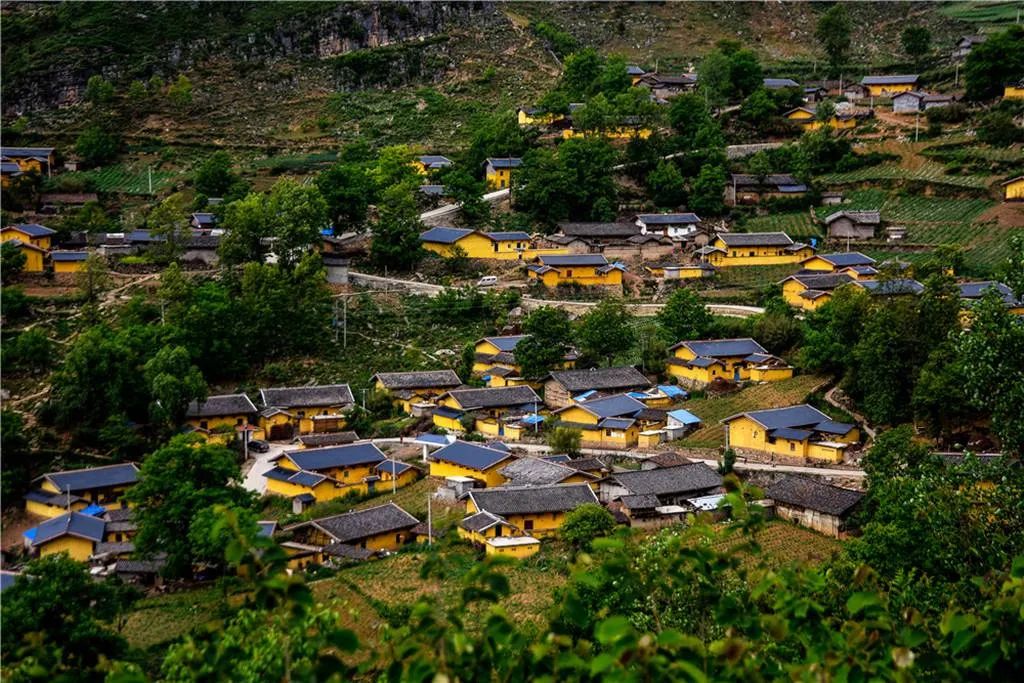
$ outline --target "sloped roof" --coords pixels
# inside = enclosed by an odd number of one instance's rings
[[[458,440],[436,451],[430,456],[432,460],[447,462],[479,471],[485,471],[513,457],[508,451]]]
[[[88,257],[88,252],[84,251],[60,250],[55,250],[50,252],[50,257],[53,262],[74,262],[85,261]]]
[[[540,256],[540,261],[545,266],[556,267],[587,266],[604,266],[608,264],[606,257],[601,254],[567,254],[565,255],[548,255]]]
[[[522,163],[522,159],[514,157],[500,157],[498,158],[489,158],[485,161],[496,169],[507,169],[518,168]]]
[[[32,237],[43,237],[56,234],[56,230],[47,227],[40,224],[32,223],[28,223],[24,224],[16,224],[12,226],[8,226]]]
[[[682,213],[669,213],[639,214],[636,218],[648,225],[653,225],[696,224],[702,221],[695,213],[689,212]]]
[[[369,442],[319,448],[309,448],[286,452],[283,456],[290,460],[301,469],[315,471],[325,469],[350,466],[360,464],[373,464],[381,462],[387,459],[377,446]]]
[[[460,228],[439,226],[431,228],[420,234],[419,241],[443,244],[453,244],[464,237],[476,231],[475,230],[466,228]]]
[[[452,164],[452,161],[446,157],[439,155],[423,155],[417,158],[420,163],[429,168],[439,168],[448,166]]]
[[[307,447],[319,447],[349,444],[358,440],[358,435],[353,431],[340,431],[342,432],[320,433],[315,433],[299,436],[297,440],[303,445]]]
[[[716,236],[729,247],[740,246],[787,246],[793,244],[793,240],[789,236],[782,232],[761,232],[757,233],[721,233]]]
[[[619,501],[628,509],[633,510],[648,510],[656,508],[661,504],[656,495],[652,494],[640,494],[638,495],[624,495],[619,497]]]
[[[497,524],[508,524],[507,520],[499,516],[486,511],[481,511],[465,517],[460,523],[460,527],[472,532],[481,532]]]
[[[687,348],[697,356],[701,356],[714,358],[721,357],[744,356],[755,353],[765,353],[766,351],[760,344],[751,338],[735,338],[730,339],[696,340],[682,341],[670,347],[670,351],[680,348]]]
[[[966,299],[981,299],[988,290],[993,290],[1001,296],[1004,302],[1010,305],[1016,304],[1017,300],[1011,288],[1003,283],[994,281],[975,282],[959,283],[958,286],[961,298]]]
[[[276,466],[263,473],[263,476],[268,479],[286,482],[300,486],[309,487],[314,487],[329,478],[325,475],[303,469],[299,470],[292,470]]]
[[[394,503],[388,503],[377,507],[354,511],[330,517],[318,519],[310,522],[331,536],[337,543],[349,543],[380,534],[411,528],[419,523],[418,519]]]
[[[610,222],[566,222],[557,224],[564,236],[587,238],[627,238],[639,234],[640,228],[633,223]]]
[[[328,385],[293,387],[265,388],[260,389],[261,405],[267,407],[282,407],[286,408],[342,405],[355,403],[349,384]]]
[[[789,407],[746,412],[727,417],[721,421],[726,424],[735,419],[742,417],[746,417],[755,421],[767,430],[774,430],[786,428],[804,428],[809,430],[841,435],[848,433],[853,429],[854,425],[834,421],[822,412],[807,404],[803,404]]]
[[[209,396],[204,402],[192,401],[187,408],[186,417],[193,418],[238,415],[256,413],[257,409],[248,396],[244,393]]]
[[[529,335],[504,335],[502,336],[497,336],[485,337],[477,341],[478,344],[485,341],[490,343],[499,349],[500,351],[509,352],[513,351],[520,341]]]
[[[669,495],[695,492],[722,486],[722,477],[716,471],[701,462],[647,470],[615,473],[609,476],[633,495],[651,494],[656,495]]]
[[[37,546],[65,535],[75,536],[96,542],[101,542],[104,536],[105,522],[99,518],[77,512],[70,512],[48,520],[37,526],[35,536],[32,542],[32,546]]]
[[[866,76],[861,79],[861,85],[892,85],[912,83],[916,83],[918,79],[918,75],[905,74],[907,75],[893,75],[871,76]]]
[[[637,413],[645,409],[645,404],[625,394],[618,394],[605,397],[592,399],[562,408],[554,412],[558,413],[571,408],[580,408],[600,418],[608,418],[628,416],[632,417]]]
[[[657,466],[656,468],[666,468],[690,464],[693,462],[676,452],[668,452],[655,455],[648,458],[643,462],[647,463],[651,463]]]
[[[580,471],[571,467],[542,459],[530,457],[523,457],[512,462],[498,471],[507,481],[505,485],[510,486],[541,486],[561,483],[567,478],[580,475]]]
[[[137,483],[138,479],[138,467],[133,463],[122,463],[92,468],[48,473],[39,478],[49,480],[60,492],[72,492]]]
[[[823,220],[827,225],[842,217],[846,217],[858,223],[869,224],[881,224],[880,211],[876,210],[839,210],[827,216]]]
[[[758,176],[749,174],[731,174],[731,181],[736,187],[755,186],[794,186],[801,184],[794,176],[787,174],[770,174],[762,178]]]
[[[464,410],[471,410],[481,408],[493,408],[523,405],[542,402],[540,398],[529,385],[516,386],[458,389],[449,391],[446,395],[455,399]]]
[[[375,374],[372,379],[379,381],[387,390],[429,388],[457,387],[463,383],[452,369],[404,372],[384,372]]]
[[[791,79],[785,78],[764,78],[763,83],[764,87],[771,89],[790,87],[800,87],[798,83]]]
[[[503,232],[495,232],[483,233],[484,236],[496,242],[509,241],[529,241],[531,236],[527,233],[522,231],[507,231]]]
[[[523,514],[557,512],[566,512],[584,504],[599,502],[590,485],[584,484],[561,485],[515,488],[497,488],[470,490],[469,496],[478,510],[484,510],[503,517],[513,514]]]
[[[842,516],[850,512],[864,497],[863,493],[826,484],[809,477],[790,475],[784,477],[767,488],[765,493],[767,497],[780,503],[794,505],[831,515]]]
[[[873,294],[882,295],[920,294],[925,290],[924,285],[915,280],[907,278],[896,278],[888,280],[854,280],[851,284],[866,290]]]
[[[46,157],[53,153],[55,148],[47,147],[18,147],[2,146],[0,149],[0,155],[12,157],[34,157],[39,156]]]
[[[859,252],[843,252],[841,253],[836,253],[818,254],[814,257],[810,257],[803,262],[806,262],[814,258],[819,258],[837,267],[846,267],[867,265],[867,267],[876,263],[875,259],[867,256]]]
[[[853,282],[853,278],[844,273],[825,273],[821,274],[798,274],[790,276],[782,280],[780,284],[791,280],[795,280],[810,290],[825,291],[832,290],[844,284]]]
[[[582,458],[568,459],[560,462],[564,465],[580,471],[609,470],[610,468],[597,458],[591,457],[589,458]]]
[[[639,387],[649,387],[650,383],[644,375],[631,366],[621,366],[617,367],[552,371],[548,377],[564,387],[568,391],[574,393],[589,390],[621,390]]]

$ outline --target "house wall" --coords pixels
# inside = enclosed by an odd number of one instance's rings
[[[671,244],[650,243],[639,245],[632,244],[622,245],[610,245],[605,247],[602,252],[609,261],[639,259],[659,260],[670,257],[674,252],[675,247]]]
[[[540,542],[520,545],[495,547],[489,544],[485,544],[485,555],[497,555],[519,559],[527,558],[539,552],[540,548]]]
[[[512,169],[495,169],[489,165],[486,168],[486,182],[489,190],[493,190],[502,189],[510,187],[511,181],[511,173]]]
[[[550,408],[559,408],[571,405],[572,401],[570,393],[561,385],[553,379],[548,379],[543,386],[543,396],[545,404]]]
[[[84,264],[84,261],[54,261],[53,266],[54,272],[59,274],[64,273],[75,273],[81,271]]]
[[[777,517],[815,530],[826,535],[838,538],[846,536],[843,522],[835,516],[782,503],[776,501],[775,506]]]
[[[836,266],[820,256],[815,256],[800,265],[805,270],[811,270],[825,272],[836,272]]]
[[[66,535],[42,544],[38,548],[40,557],[56,554],[63,552],[67,552],[70,558],[77,561],[83,562],[87,561],[92,554],[94,545],[92,541],[75,536]]]
[[[791,378],[794,371],[792,367],[751,367],[749,371],[749,380],[759,382],[766,382],[777,381]]]
[[[1024,87],[1019,87],[1011,85],[1006,85],[1004,88],[1004,93],[1003,97],[1009,99],[1019,99],[1024,98]]]
[[[26,259],[22,272],[40,273],[44,271],[44,253],[23,246],[18,250],[25,255]]]
[[[371,464],[361,464],[345,467],[335,467],[318,470],[316,472],[329,476],[346,485],[353,485],[360,482],[366,477],[375,474],[376,463]],[[279,466],[284,469],[298,472],[298,468],[293,462],[287,458],[281,458],[278,462]]]
[[[234,427],[248,423],[248,414],[240,415],[216,416],[201,418],[190,418],[186,420],[186,423],[198,429],[206,429],[213,430],[219,427]]]
[[[15,239],[17,239],[24,243],[31,244],[42,249],[51,249],[51,236],[47,235],[38,237],[34,237],[12,226],[0,231],[0,243]]]
[[[1004,186],[1004,200],[1024,200],[1024,178],[1010,183]]]
[[[831,293],[826,293],[825,295],[813,300],[801,297],[800,294],[807,289],[804,285],[795,280],[790,280],[783,285],[782,290],[783,299],[792,306],[807,310],[816,310],[825,304],[831,297]]]
[[[909,83],[905,84],[868,85],[867,86],[868,96],[879,97],[892,96],[900,93],[909,91],[913,89],[914,85]]]
[[[486,487],[493,487],[500,486],[504,481],[504,477],[497,471],[509,463],[506,459],[483,471],[473,469],[452,463],[440,461],[430,461],[429,476],[441,478],[456,476],[462,476],[469,477],[484,483]]]
[[[602,274],[597,273],[597,267],[591,266],[575,266],[549,271],[540,276],[532,270],[527,273],[529,279],[540,279],[546,287],[553,288],[561,284],[574,283],[585,286],[621,286],[622,280],[622,272],[617,269],[612,269]]]
[[[435,414],[432,417],[432,421],[435,426],[440,427],[449,431],[461,432],[464,431],[463,427],[459,419]]]
[[[835,238],[844,239],[848,238],[857,240],[870,239],[874,238],[875,227],[871,225],[867,225],[856,222],[848,217],[844,216],[834,220],[828,226],[828,234],[830,238]]]
[[[807,449],[807,457],[814,460],[836,463],[842,463],[844,455],[844,449],[813,443],[809,443]]]
[[[751,419],[744,416],[735,419],[726,424],[727,442],[730,447],[736,449],[747,449],[791,457],[800,458],[806,457],[806,441],[798,441],[780,438],[775,440],[775,443],[769,443],[766,431],[763,427]]]
[[[108,505],[112,503],[116,503],[120,504],[120,500],[123,495],[130,487],[125,485],[119,485],[117,486],[96,488],[79,491],[74,494],[81,498],[86,502],[81,505],[85,507],[90,503],[97,503],[103,505]],[[43,490],[52,493],[60,493],[56,486],[44,479],[39,487]]]
[[[797,263],[813,255],[813,250],[809,247],[794,252],[788,251],[783,247],[767,247],[763,246],[727,247],[720,238],[714,241],[713,246],[725,250],[725,253],[713,253],[709,255],[708,260],[713,266],[720,267],[766,265]]]
[[[25,509],[27,513],[40,517],[51,518],[57,517],[68,512],[67,508],[63,506],[54,506],[34,501],[25,500]],[[88,506],[88,502],[84,501],[72,502],[71,511],[80,511]]]
[[[918,113],[921,107],[919,98],[909,95],[897,95],[892,101],[894,113]]]

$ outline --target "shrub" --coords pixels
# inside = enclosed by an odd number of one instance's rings
[[[579,506],[568,513],[559,531],[562,538],[578,549],[585,550],[589,548],[592,541],[596,538],[609,535],[615,529],[615,519],[609,511],[597,503],[592,503]]]

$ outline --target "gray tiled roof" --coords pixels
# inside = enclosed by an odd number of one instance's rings
[[[700,462],[676,466],[629,472],[616,473],[610,476],[634,495],[646,494],[661,495],[669,495],[696,492],[718,487],[722,485],[722,477],[704,463]]]
[[[760,246],[788,246],[794,243],[789,236],[782,232],[762,232],[760,233],[720,233],[717,237],[729,247]]]
[[[618,390],[642,387],[649,387],[650,383],[644,375],[630,365],[617,367],[554,371],[550,373],[549,377],[572,393],[590,390]]]
[[[258,410],[247,395],[243,393],[236,394],[218,395],[210,396],[203,402],[192,401],[189,405],[185,417],[193,418],[255,414]]]
[[[403,372],[384,372],[375,374],[372,379],[379,381],[388,390],[404,389],[456,387],[462,384],[457,374],[451,369],[442,370]]]
[[[384,461],[386,458],[377,446],[369,442],[328,447],[301,449],[287,452],[283,455],[301,469],[313,471],[364,464],[374,464]]]
[[[838,253],[817,254],[817,258],[820,258],[837,267],[847,267],[854,266],[873,265],[876,261],[872,258],[865,255],[859,252],[842,252]]]
[[[825,273],[823,274],[799,274],[790,276],[781,282],[795,280],[809,289],[821,291],[830,290],[853,281],[849,275],[842,273]]]
[[[330,535],[338,543],[348,543],[364,539],[375,535],[408,529],[418,524],[419,520],[394,503],[388,503],[383,505],[367,509],[350,512],[330,517],[314,520],[309,523],[317,526]]]
[[[447,462],[480,471],[484,471],[499,463],[514,457],[505,449],[457,440],[431,454],[431,460]]]
[[[627,238],[639,234],[640,227],[632,223],[624,223],[614,222],[610,223],[594,222],[567,222],[558,224],[563,235],[575,237],[608,238]]]
[[[512,514],[531,514],[549,512],[566,512],[586,503],[598,503],[597,498],[590,486],[585,484],[571,484],[551,486],[518,488],[495,488],[470,491],[469,496],[479,510],[484,510],[503,517]]]
[[[861,79],[861,85],[890,85],[912,83],[918,82],[918,75],[896,75],[866,76]]]
[[[36,534],[32,542],[32,546],[37,546],[65,535],[70,535],[97,542],[103,541],[105,522],[99,518],[77,512],[70,512],[44,522],[36,527]]]
[[[622,495],[619,499],[626,508],[633,510],[652,509],[657,507],[661,504],[656,495],[652,494],[641,494],[637,495]]]
[[[618,394],[599,398],[594,398],[572,405],[567,408],[579,407],[601,418],[607,418],[633,416],[645,409],[645,404],[640,401],[625,394]]]
[[[537,486],[557,484],[570,477],[580,475],[579,471],[571,467],[532,457],[526,457],[513,461],[498,471],[506,480],[506,486]]]
[[[765,349],[761,345],[751,338],[738,338],[734,339],[722,339],[704,340],[682,341],[672,346],[670,350],[684,347],[690,350],[697,356],[704,356],[713,358],[720,357],[743,356],[755,353],[765,353]]]
[[[863,499],[863,493],[822,483],[810,477],[791,475],[784,477],[767,488],[765,492],[765,496],[780,503],[793,505],[835,516],[844,516]]]
[[[520,406],[542,402],[540,398],[532,388],[526,385],[486,388],[459,389],[449,391],[446,395],[455,399],[465,411],[482,408],[493,408],[515,406]]]
[[[846,217],[857,223],[877,225],[881,223],[880,211],[876,210],[841,210],[828,215],[823,220],[827,225],[842,217]]]
[[[344,559],[355,560],[365,560],[371,558],[374,553],[369,550],[348,544],[339,542],[334,542],[324,547],[323,552],[331,556]]]
[[[496,524],[503,523],[508,524],[506,520],[499,516],[486,511],[481,511],[465,517],[460,523],[460,527],[472,532],[480,532]]]
[[[267,407],[280,407],[284,408],[329,406],[350,404],[354,403],[353,395],[348,384],[336,384],[314,386],[267,388],[260,389],[261,405]]]
[[[738,187],[751,186],[790,186],[799,185],[800,183],[794,176],[787,174],[770,174],[762,178],[758,176],[749,174],[732,174],[731,178],[731,182]]]
[[[51,482],[62,492],[69,491],[74,492],[136,483],[138,479],[138,467],[133,463],[121,463],[123,464],[109,465],[100,467],[49,473],[41,476]]]

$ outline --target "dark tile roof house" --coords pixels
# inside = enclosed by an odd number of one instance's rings
[[[539,486],[559,484],[571,477],[580,476],[582,472],[566,465],[552,462],[538,458],[524,457],[514,461],[502,468],[499,472],[506,480],[504,486]]]
[[[876,85],[895,85],[916,84],[918,80],[918,75],[885,75],[881,76],[866,76],[861,79],[860,84],[865,86]]]
[[[649,463],[652,469],[663,468],[675,467],[677,466],[691,464],[689,459],[675,452],[668,452],[652,456],[643,461],[644,466]]]
[[[499,463],[515,458],[512,454],[504,450],[458,440],[436,451],[428,457],[433,461],[445,462],[479,471],[487,471]]]
[[[313,526],[328,535],[337,543],[352,544],[377,535],[412,529],[420,521],[393,502],[375,507],[345,513],[338,515],[314,520],[290,527],[290,529],[297,529],[301,527]]]
[[[342,445],[353,443],[358,440],[358,435],[353,431],[341,431],[343,432],[323,433],[314,433],[300,436],[296,439],[299,443],[308,448]]]
[[[486,511],[481,511],[468,516],[461,521],[459,526],[468,531],[475,533],[481,533],[494,526],[503,524],[508,525],[508,522],[502,517]]]
[[[635,219],[639,225],[641,223],[648,226],[657,225],[695,225],[700,223],[701,219],[695,214],[691,212],[684,212],[680,213],[667,213],[645,214],[638,214]]]
[[[522,159],[513,157],[500,157],[496,158],[488,158],[485,163],[490,165],[493,169],[511,169],[518,168],[522,163]]]
[[[723,481],[720,474],[702,462],[653,469],[614,473],[608,476],[610,480],[627,490],[630,495],[678,496],[700,493],[721,487]]]
[[[249,414],[255,414],[258,410],[247,395],[243,393],[209,396],[204,402],[192,401],[189,405],[186,412],[186,418],[195,418],[229,416]]]
[[[45,147],[20,147],[0,146],[0,156],[15,158],[37,158],[45,161],[54,152],[55,148]]]
[[[801,439],[808,438],[816,433],[827,437],[831,435],[847,435],[856,425],[835,422],[824,413],[809,405],[801,405],[741,413],[725,418],[721,423],[726,424],[740,417],[746,417],[761,425],[772,436]]]
[[[863,493],[826,484],[809,477],[792,475],[784,477],[767,488],[765,492],[766,497],[780,503],[790,506],[794,506],[834,516],[841,517],[850,513],[864,497]]]
[[[17,224],[12,227],[19,231],[32,237],[44,237],[54,235],[57,231],[40,224],[32,223],[28,223],[24,224]]]
[[[439,155],[424,155],[418,157],[419,162],[427,169],[438,169],[447,167],[452,165],[452,161],[446,157]]]
[[[420,241],[429,243],[448,244],[453,244],[470,234],[476,231],[468,228],[459,228],[443,226],[439,226],[428,229],[420,235]]]
[[[217,223],[217,219],[215,214],[207,212],[197,212],[192,214],[191,221],[191,225],[197,228],[211,228],[215,227]]]
[[[766,354],[766,350],[757,342],[751,338],[736,338],[734,339],[725,339],[682,341],[672,346],[669,350],[673,351],[679,348],[687,348],[698,357],[708,357],[713,358],[743,356],[754,354]]]
[[[895,278],[887,280],[855,280],[851,282],[852,285],[863,289],[874,295],[886,296],[903,295],[911,294],[916,295],[923,293],[925,288],[923,284],[913,279],[905,278]]]
[[[433,371],[394,372],[377,373],[371,379],[378,381],[388,390],[458,387],[463,383],[453,370],[435,370]]]
[[[596,239],[625,239],[640,234],[640,227],[632,223],[613,222],[609,223],[595,222],[568,222],[557,225],[564,236]]]
[[[577,403],[569,408],[580,408],[600,418],[632,416],[647,409],[644,403],[626,394],[618,394],[605,397],[588,399],[584,402]]]
[[[609,265],[605,256],[601,254],[567,254],[565,255],[547,255],[539,257],[542,265],[555,268],[566,267],[597,266],[597,267]]]
[[[803,285],[806,289],[800,296],[809,295],[804,298],[814,298],[821,295],[825,292],[831,291],[842,285],[847,284],[854,281],[852,277],[844,273],[804,274],[800,273],[788,277],[778,283],[780,285],[792,280],[798,282]]]
[[[138,467],[133,462],[90,468],[49,473],[38,478],[47,480],[55,486],[60,492],[69,492],[86,491],[95,489],[133,484],[138,481]]]
[[[71,512],[48,520],[37,526],[35,536],[32,541],[32,546],[35,547],[67,535],[78,537],[97,543],[103,540],[105,528],[105,523],[102,519],[89,515],[76,512]]]
[[[260,389],[261,407],[292,408],[321,407],[345,405],[350,405],[355,402],[350,388],[348,384],[293,387],[267,388]]]
[[[876,262],[874,259],[859,252],[843,252],[837,253],[818,254],[808,259],[819,258],[831,264],[837,268],[841,268],[857,266],[873,266]]]
[[[417,469],[409,464],[404,462],[393,460],[385,460],[377,465],[374,469],[378,474],[382,474],[386,473],[396,477],[400,476],[410,470]]]
[[[877,225],[881,224],[880,210],[841,210],[828,215],[823,220],[826,225],[830,224],[839,219],[845,217],[850,219],[856,223],[871,225]]]
[[[618,367],[554,371],[547,377],[559,385],[572,394],[591,390],[602,391],[618,391],[645,388],[649,388],[651,384],[646,377],[632,366],[622,366]]]
[[[626,70],[627,74],[631,76],[643,76],[646,72],[644,69],[636,65],[631,64],[626,66]]]
[[[335,542],[324,547],[323,552],[331,557],[343,560],[347,560],[360,561],[370,559],[374,553],[367,549],[345,543]]]
[[[994,281],[983,281],[977,282],[958,283],[958,287],[961,299],[968,301],[976,301],[982,299],[987,292],[991,290],[997,293],[1008,306],[1014,306],[1021,305],[1022,300],[1018,300],[1013,291],[1010,287],[1002,283]]]
[[[799,88],[800,86],[796,81],[786,78],[763,78],[763,86],[768,89],[793,88]]]
[[[761,232],[759,233],[721,233],[716,236],[728,247],[777,246],[787,247],[796,243],[789,236],[782,232]]]
[[[331,447],[302,449],[286,452],[281,457],[288,459],[303,471],[314,471],[370,464],[371,465],[383,462],[386,458],[380,449],[372,443],[366,442]]]
[[[506,517],[510,515],[566,512],[588,503],[598,504],[598,500],[590,486],[586,484],[559,485],[518,488],[497,488],[473,490],[469,492],[470,499],[478,510],[486,511],[499,516]]]
[[[578,458],[561,461],[561,463],[567,466],[580,471],[593,473],[598,472],[607,472],[611,469],[606,465],[599,458],[591,458]]]
[[[499,387],[460,389],[452,390],[444,394],[441,398],[449,397],[457,401],[462,410],[468,411],[482,409],[530,407],[536,404],[543,403],[541,399],[529,385]]]
[[[419,193],[429,197],[439,197],[444,196],[446,190],[444,185],[434,184],[426,184],[416,187]]]
[[[84,262],[88,257],[88,252],[84,251],[56,250],[50,251],[50,259],[54,262]]]
[[[770,174],[763,177],[747,174],[732,174],[730,183],[736,188],[768,188],[785,193],[790,192],[795,193],[807,191],[807,187],[793,176],[788,174]]]

